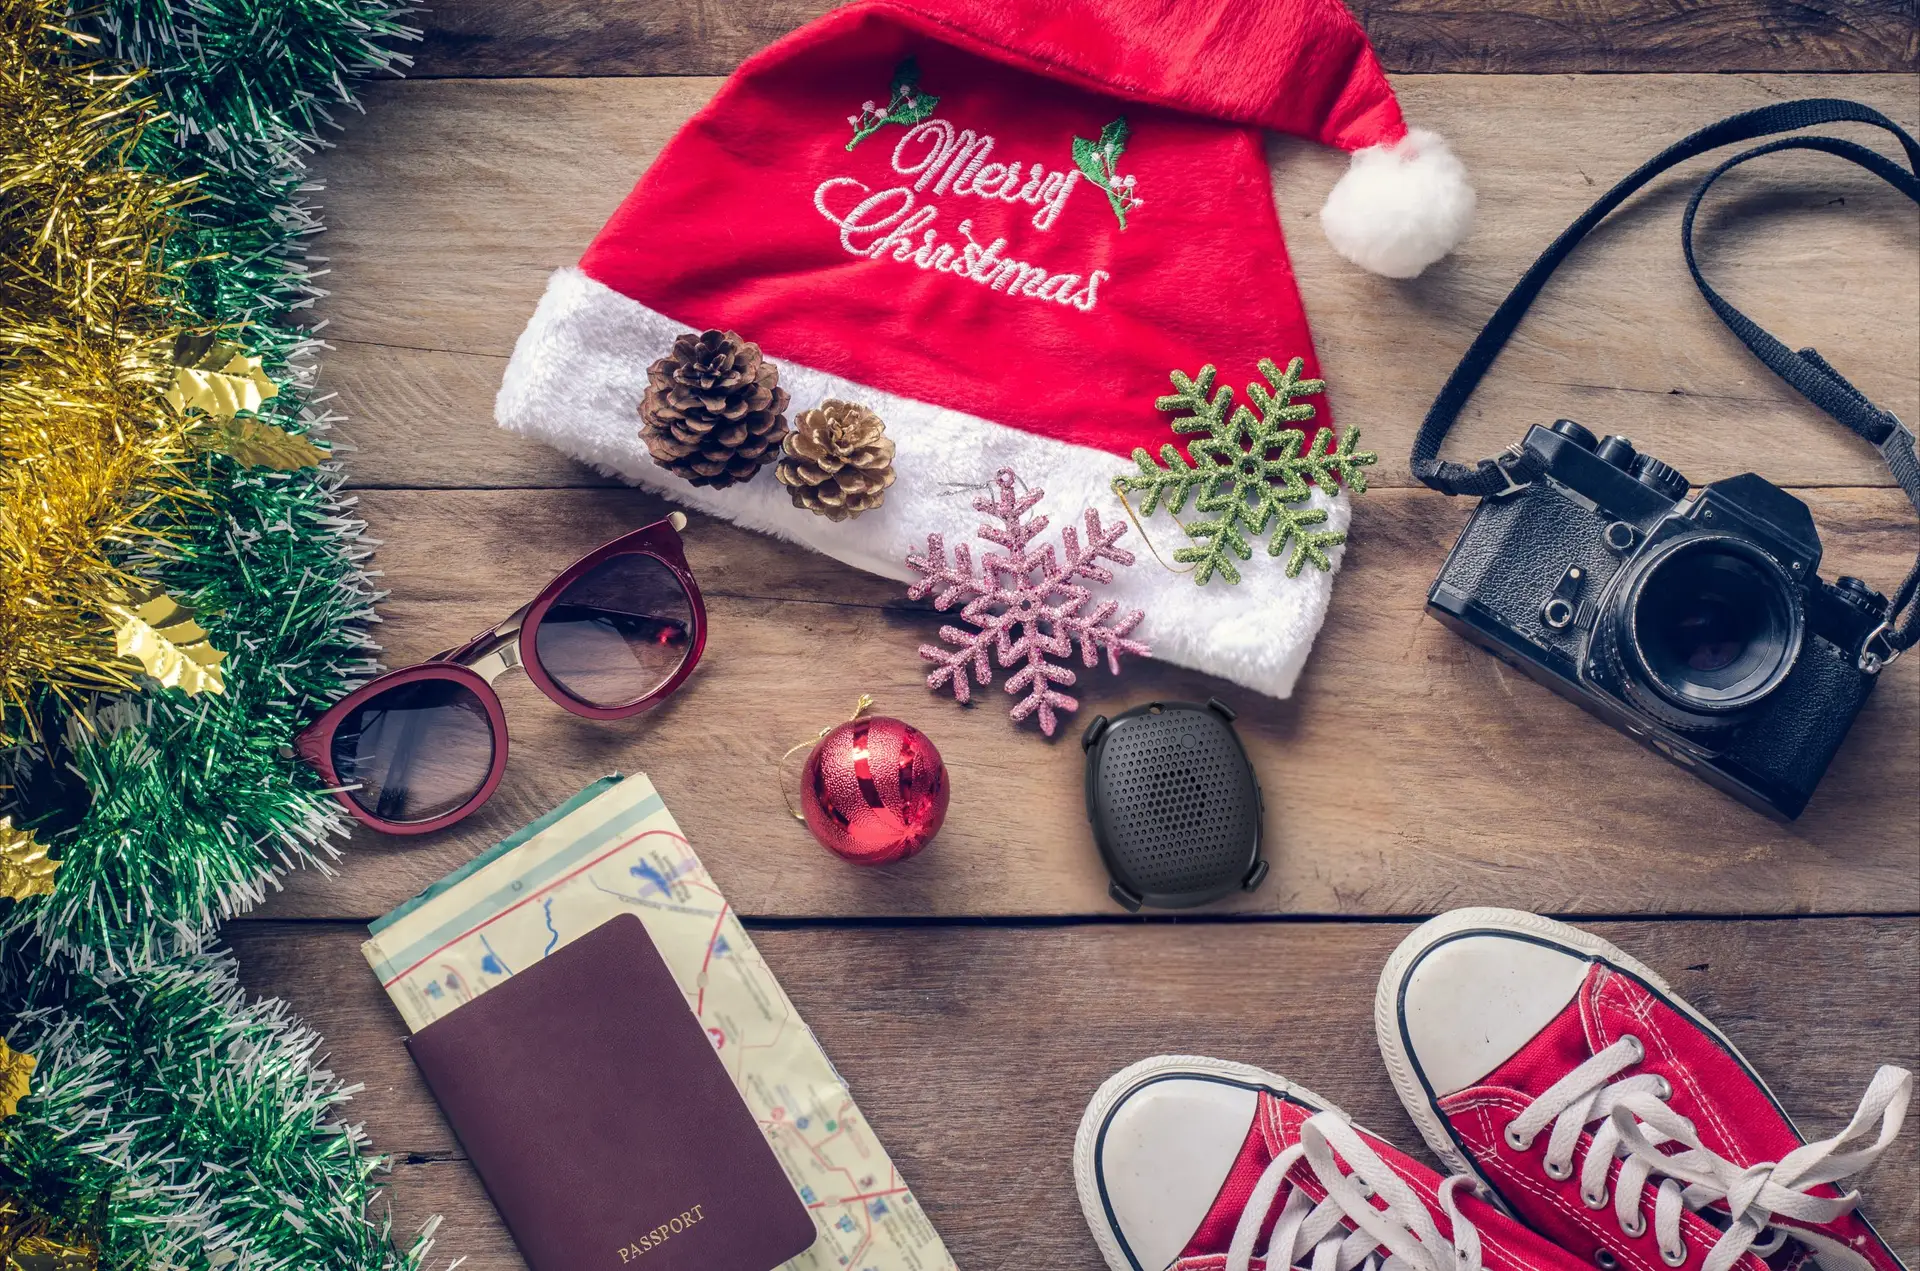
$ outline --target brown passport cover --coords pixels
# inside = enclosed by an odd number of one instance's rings
[[[644,1271],[770,1271],[813,1245],[816,1227],[637,916],[621,914],[418,1032],[407,1045],[532,1271],[599,1271],[638,1266]]]

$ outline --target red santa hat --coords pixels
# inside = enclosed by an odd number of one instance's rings
[[[1093,506],[1108,520],[1127,515],[1111,486],[1137,447],[1154,454],[1175,437],[1156,403],[1171,374],[1213,365],[1237,394],[1263,359],[1319,370],[1272,199],[1260,131],[1284,131],[1353,152],[1320,217],[1340,254],[1379,274],[1409,278],[1450,250],[1468,229],[1474,201],[1462,167],[1436,135],[1409,129],[1364,34],[1338,0],[916,0],[855,0],[751,58],[675,137],[573,268],[557,272],[515,350],[496,404],[500,424],[688,504],[899,579],[931,531],[965,542],[981,519],[971,504],[1005,466],[1044,489],[1056,526]],[[728,487],[696,486],[654,463],[638,433],[648,367],[686,330],[735,330],[776,364],[794,416],[831,398],[860,403],[884,419],[898,477],[878,509],[835,523],[798,507],[770,470]],[[1159,656],[1279,697],[1289,693],[1329,602],[1332,571],[1288,571],[1257,544],[1238,585],[1196,583],[1144,557],[1106,592],[1147,615],[1135,634]],[[1331,530],[1347,529],[1348,495],[1314,490]],[[1163,549],[1186,540],[1164,514],[1145,521]],[[1313,427],[1332,422],[1323,398]]]

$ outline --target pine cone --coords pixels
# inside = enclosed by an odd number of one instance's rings
[[[865,406],[829,398],[818,408],[801,413],[782,445],[782,455],[775,468],[776,478],[788,487],[794,504],[837,523],[882,505],[885,489],[894,482],[894,441],[884,435],[884,422]]]
[[[743,341],[734,331],[680,334],[671,352],[648,369],[649,385],[639,411],[643,422],[639,433],[656,463],[696,485],[723,488],[750,480],[778,448],[787,431],[784,415],[790,396],[778,386],[778,367],[763,358],[758,344]]]

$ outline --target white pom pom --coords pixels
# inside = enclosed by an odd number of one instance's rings
[[[1449,253],[1470,231],[1476,198],[1463,165],[1437,133],[1416,129],[1395,144],[1371,146],[1353,153],[1349,170],[1332,189],[1320,213],[1325,237],[1340,255],[1371,272],[1394,278],[1412,278]]]

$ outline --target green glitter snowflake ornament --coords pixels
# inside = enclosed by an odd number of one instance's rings
[[[1309,448],[1300,425],[1314,418],[1317,408],[1297,399],[1325,393],[1325,381],[1300,379],[1305,362],[1296,356],[1283,372],[1268,358],[1257,364],[1267,383],[1251,382],[1246,391],[1258,414],[1246,404],[1234,405],[1231,386],[1214,390],[1216,367],[1206,364],[1193,379],[1176,369],[1169,377],[1177,392],[1157,398],[1156,409],[1179,413],[1171,423],[1176,433],[1207,433],[1207,438],[1189,443],[1187,459],[1172,442],[1162,446],[1159,465],[1143,447],[1132,454],[1139,471],[1114,478],[1116,493],[1144,492],[1140,514],[1147,517],[1160,507],[1177,516],[1191,494],[1196,511],[1211,517],[1181,526],[1196,545],[1175,550],[1174,560],[1192,565],[1196,585],[1205,586],[1217,572],[1231,585],[1241,580],[1232,558],[1251,560],[1249,539],[1271,531],[1267,554],[1277,557],[1292,543],[1286,577],[1296,577],[1308,562],[1324,572],[1332,569],[1327,549],[1345,541],[1345,532],[1313,529],[1327,520],[1327,510],[1303,505],[1310,495],[1307,479],[1330,494],[1342,485],[1356,495],[1366,490],[1364,467],[1378,462],[1376,453],[1357,450],[1358,430],[1350,427],[1335,444],[1333,428],[1320,429]]]

